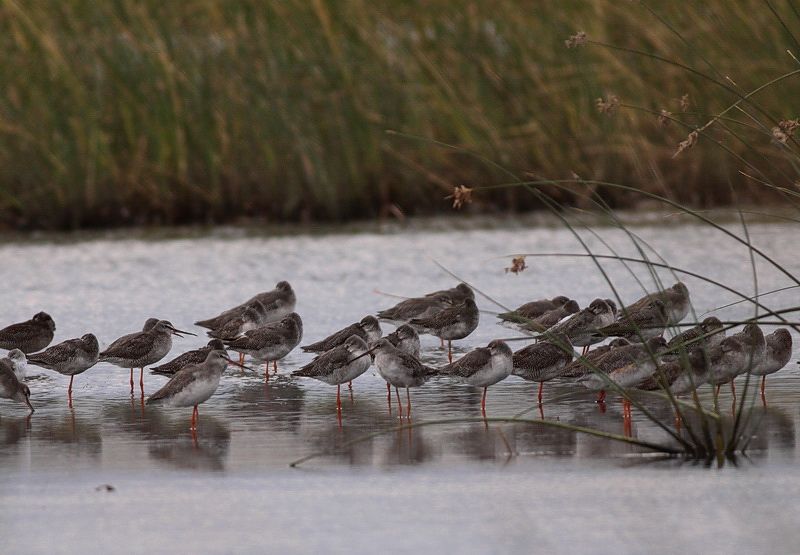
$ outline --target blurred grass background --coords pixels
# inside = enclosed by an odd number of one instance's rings
[[[241,0],[237,1],[75,0],[0,1],[0,228],[72,228],[264,219],[270,221],[342,221],[396,213],[419,214],[451,210],[447,197],[455,185],[483,186],[508,182],[509,176],[464,153],[385,132],[389,129],[452,144],[489,158],[525,178],[582,178],[618,182],[698,206],[719,206],[737,199],[765,203],[776,198],[769,189],[739,172],[763,169],[781,187],[797,190],[795,158],[771,138],[768,121],[800,117],[800,79],[790,77],[754,97],[766,113],[759,122],[746,112],[734,110],[707,131],[695,147],[673,159],[678,142],[737,100],[737,96],[682,68],[596,44],[568,50],[563,42],[579,29],[592,40],[653,53],[692,66],[744,93],[800,66],[786,51],[799,52],[791,30],[800,28],[800,16],[793,0],[715,0],[660,3],[648,4],[604,0],[527,2],[512,0],[368,0]],[[518,188],[499,188],[483,195],[469,209],[493,211],[536,209],[535,198]],[[614,206],[631,206],[637,195],[614,189],[598,190]],[[612,116],[598,112],[595,99],[618,95],[621,105]],[[581,205],[582,198],[561,191],[559,201]],[[664,127],[658,120],[660,109],[676,120]],[[713,143],[715,133],[728,151]]]

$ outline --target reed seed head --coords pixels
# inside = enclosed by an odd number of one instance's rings
[[[584,31],[580,31],[575,34],[570,36],[565,42],[565,46],[570,49],[579,47],[584,46],[587,42],[587,36]]]

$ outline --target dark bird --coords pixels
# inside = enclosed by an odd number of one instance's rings
[[[205,361],[209,352],[213,350],[225,350],[225,345],[220,339],[211,339],[206,346],[193,350],[188,351],[161,365],[152,367],[151,368],[152,373],[167,375],[172,375],[186,366],[193,364],[199,364]]]
[[[660,300],[664,305],[667,318],[667,324],[676,324],[682,321],[688,313],[691,305],[689,291],[685,284],[678,282],[671,287],[658,292],[646,295],[625,308],[621,312],[622,315],[634,313],[647,308],[653,300]]]
[[[309,352],[321,353],[332,349],[342,344],[353,335],[358,336],[368,344],[380,338],[382,333],[379,321],[374,316],[368,315],[359,321],[348,326],[332,334],[321,341],[301,347],[302,351]]]
[[[44,312],[39,312],[33,316],[33,318],[27,321],[10,325],[0,330],[0,349],[10,350],[14,349],[18,349],[27,354],[41,350],[48,346],[53,339],[56,327],[54,322],[50,315]]]
[[[464,339],[477,328],[479,321],[479,311],[473,299],[468,298],[461,304],[451,306],[440,311],[428,318],[421,318],[413,319],[408,323],[427,333],[448,341],[448,360],[452,363],[452,340]]]
[[[296,296],[290,284],[285,281],[279,281],[273,290],[258,294],[243,303],[225,311],[215,317],[195,322],[195,325],[211,329],[217,329],[225,325],[228,321],[241,315],[248,306],[255,305],[257,301],[264,306],[265,311],[259,323],[263,325],[277,321],[293,313],[296,303]]]
[[[666,328],[668,320],[664,302],[659,299],[653,299],[646,305],[633,309],[621,315],[620,319],[597,330],[592,336],[597,339],[616,336],[623,337],[632,341],[639,341],[661,336]]]
[[[513,354],[513,374],[529,381],[539,382],[538,395],[538,403],[542,404],[543,388],[543,383],[561,375],[565,368],[573,360],[573,352],[572,345],[567,335],[563,333],[555,333],[547,332],[548,339],[526,346]]]

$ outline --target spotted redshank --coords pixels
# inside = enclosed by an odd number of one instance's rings
[[[452,363],[452,341],[465,338],[477,328],[479,321],[479,309],[472,298],[466,298],[463,303],[446,308],[427,318],[412,319],[409,323],[426,333],[433,335],[448,342],[448,360]]]
[[[27,321],[10,325],[0,330],[0,349],[10,350],[18,349],[27,354],[41,350],[48,346],[53,339],[56,327],[54,322],[50,315],[44,312],[39,312]]]
[[[218,329],[231,319],[240,315],[248,306],[253,305],[258,301],[264,306],[265,311],[259,323],[262,325],[278,321],[292,313],[296,304],[296,296],[290,284],[284,280],[277,283],[273,290],[258,294],[243,303],[225,311],[211,319],[196,321],[195,325],[211,329]]]
[[[296,313],[291,313],[279,321],[268,324],[249,331],[240,337],[227,343],[228,348],[234,351],[248,355],[257,360],[265,363],[265,379],[269,378],[269,363],[273,362],[273,368],[277,373],[277,361],[289,354],[300,342],[302,338],[303,327],[301,317]]]
[[[213,350],[225,350],[225,345],[220,339],[211,339],[206,346],[193,350],[188,351],[169,361],[161,365],[152,367],[151,368],[152,373],[167,375],[172,375],[184,367],[193,364],[199,364],[205,361],[209,352]]]
[[[353,335],[360,337],[366,343],[370,343],[380,338],[382,333],[379,321],[374,316],[368,315],[359,321],[348,326],[332,334],[321,341],[301,347],[302,351],[309,352],[322,353],[341,345]]]
[[[485,414],[486,397],[488,387],[497,383],[508,377],[513,372],[512,350],[503,340],[493,340],[485,347],[476,348],[454,362],[438,369],[437,373],[453,377],[470,385],[483,388],[481,403],[481,410]]]
[[[573,358],[573,349],[567,334],[547,332],[545,340],[526,346],[513,354],[513,374],[528,381],[539,382],[537,401],[541,406],[543,395],[543,383],[559,376],[566,366]]]
[[[59,373],[70,377],[68,389],[68,397],[71,402],[73,381],[75,376],[84,372],[96,364],[99,357],[99,347],[97,337],[90,333],[84,335],[80,338],[70,339],[50,347],[42,352],[31,354],[28,359],[30,363]]]
[[[422,364],[417,358],[394,347],[386,338],[377,341],[370,349],[375,355],[375,364],[379,374],[387,383],[394,387],[401,416],[402,416],[402,406],[399,395],[399,388],[405,388],[407,395],[407,418],[411,413],[411,404],[409,388],[422,386],[429,377],[435,374],[435,370]]]
[[[26,384],[19,381],[15,375],[11,364],[0,361],[0,398],[10,399],[27,405],[31,412],[35,412],[30,400],[30,390]]]

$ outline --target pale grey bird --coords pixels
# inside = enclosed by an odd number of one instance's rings
[[[198,364],[205,361],[209,352],[213,350],[225,350],[225,345],[220,339],[211,339],[206,346],[193,350],[188,351],[161,365],[152,367],[151,368],[152,373],[168,375],[172,375],[186,366],[193,364]]]
[[[538,403],[542,404],[543,388],[544,382],[560,376],[566,367],[573,359],[573,350],[569,337],[564,333],[547,332],[545,336],[549,339],[526,346],[513,354],[513,374],[526,380],[539,383],[538,394]]]
[[[750,323],[744,326],[743,330],[728,337],[715,347],[707,350],[707,358],[709,369],[709,377],[708,382],[716,387],[715,396],[719,393],[720,386],[725,383],[731,382],[732,391],[735,395],[735,388],[732,382],[737,376],[758,367],[762,362],[766,348],[766,342],[762,331],[756,324]]]
[[[448,342],[448,360],[452,363],[452,340],[464,339],[477,328],[479,321],[479,309],[472,298],[466,298],[463,303],[451,306],[440,311],[428,318],[420,318],[412,319],[409,324],[424,332],[435,336]]]
[[[513,372],[513,353],[509,346],[503,340],[493,340],[485,347],[479,347],[469,352],[454,362],[442,367],[437,370],[438,374],[450,376],[470,385],[483,388],[481,403],[481,409],[484,414],[488,387],[497,383],[508,377]]]
[[[146,402],[149,405],[159,405],[169,407],[194,407],[192,417],[190,429],[195,430],[199,413],[198,406],[210,398],[218,388],[222,374],[229,363],[239,366],[243,366],[229,359],[224,350],[212,350],[208,354],[204,362],[187,366],[176,372],[174,376],[160,389],[149,397]]]
[[[789,332],[786,328],[780,328],[765,337],[765,351],[763,356],[759,362],[750,370],[752,375],[761,376],[761,389],[762,399],[765,394],[765,390],[766,376],[780,370],[788,364],[792,354],[792,338]]]
[[[384,336],[389,340],[392,345],[416,358],[420,358],[420,339],[416,330],[410,325],[404,324],[399,327],[393,332]]]
[[[327,351],[342,344],[352,335],[356,335],[367,343],[375,341],[381,337],[382,331],[378,319],[373,316],[369,315],[363,318],[358,322],[350,325],[332,334],[320,341],[301,347],[302,351],[319,353]]]
[[[286,281],[279,281],[273,290],[258,294],[243,303],[225,311],[215,317],[195,322],[195,325],[211,329],[218,329],[230,320],[240,315],[247,307],[259,302],[263,305],[266,310],[259,323],[263,325],[278,321],[292,313],[296,304],[296,296],[290,284]]]
[[[24,382],[26,377],[26,369],[28,360],[23,352],[18,349],[14,349],[8,352],[7,356],[2,359],[4,361],[9,364],[19,381]]]
[[[355,379],[367,371],[372,362],[368,352],[367,344],[360,335],[353,334],[343,342],[313,359],[310,363],[293,372],[292,376],[313,378],[328,384],[337,386],[337,409],[341,410],[340,388],[341,384],[348,383]]]
[[[32,414],[34,409],[30,401],[30,390],[26,384],[19,381],[15,375],[11,364],[0,361],[0,398],[7,398],[27,405]]]
[[[30,319],[24,322],[12,324],[0,330],[0,349],[8,350],[19,349],[25,354],[35,352],[45,348],[53,339],[56,326],[50,315],[44,312],[39,312]]]
[[[302,320],[297,313],[291,313],[280,320],[249,331],[240,337],[226,343],[229,349],[240,353],[249,355],[256,360],[266,362],[266,379],[269,375],[269,362],[273,362],[274,369],[277,373],[277,361],[288,355],[301,342],[303,330]]]
[[[70,382],[68,388],[68,397],[71,399],[74,376],[83,373],[97,363],[99,356],[99,345],[95,334],[88,333],[79,338],[66,340],[41,352],[32,354],[27,358],[30,363],[59,373],[70,377]]]
[[[130,369],[130,377],[131,393],[133,389],[133,368],[140,368],[140,386],[143,392],[143,374],[144,368],[161,360],[168,354],[172,347],[172,335],[182,336],[180,334],[195,335],[193,333],[177,329],[168,320],[159,320],[150,330],[130,334],[122,340],[114,342],[115,346],[107,349],[99,354],[98,362],[106,362],[124,368]]]
[[[667,324],[672,325],[681,322],[689,312],[691,304],[689,291],[685,284],[681,282],[677,282],[673,286],[658,292],[646,295],[625,308],[621,312],[622,315],[634,313],[647,308],[653,300],[659,299],[664,303],[667,320]]]
[[[394,347],[386,338],[378,340],[370,350],[375,354],[375,365],[380,376],[391,386],[395,387],[399,409],[402,417],[402,408],[398,388],[405,388],[407,395],[407,416],[410,417],[411,409],[411,404],[409,388],[422,386],[436,371],[426,366],[413,356]]]

